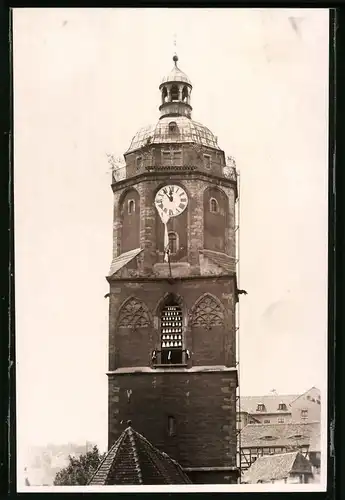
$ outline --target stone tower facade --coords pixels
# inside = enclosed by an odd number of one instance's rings
[[[113,258],[107,279],[109,283],[109,448],[123,431],[122,421],[132,420],[132,426],[155,446],[177,460],[194,483],[232,483],[237,481],[236,454],[236,391],[237,385],[235,312],[237,299],[235,241],[235,204],[237,196],[237,178],[234,166],[227,166],[224,154],[211,131],[191,118],[191,99],[192,83],[177,65],[178,58],[174,55],[174,67],[161,84],[160,118],[154,126],[139,130],[124,156],[126,164],[122,171],[114,170],[112,181],[114,197]]]

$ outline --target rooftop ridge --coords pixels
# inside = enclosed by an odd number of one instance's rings
[[[143,479],[142,474],[140,463],[136,447],[134,433],[133,429],[130,426],[124,430],[126,431],[124,432],[128,431],[129,439],[132,446],[134,460],[136,465],[136,469],[138,474],[139,483],[141,484],[143,483]]]

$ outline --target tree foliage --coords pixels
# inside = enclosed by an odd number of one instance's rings
[[[54,480],[54,485],[58,486],[79,485],[86,485],[89,481],[96,470],[100,463],[105,458],[105,453],[101,454],[100,453],[97,446],[94,446],[92,450],[77,457],[73,457],[69,455],[69,464],[57,473]]]

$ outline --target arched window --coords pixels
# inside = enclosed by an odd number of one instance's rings
[[[204,163],[204,167],[208,169],[211,169],[211,156],[207,154],[205,154],[203,155]]]
[[[173,304],[164,307],[161,314],[161,364],[173,365],[178,364],[182,364],[183,360],[183,320],[181,308],[177,304]]]
[[[175,85],[174,84],[171,88],[171,100],[174,101],[178,100],[179,96],[179,94],[178,87]]]
[[[134,213],[135,213],[135,201],[133,199],[129,199],[131,200],[128,200],[128,214],[130,214],[130,215]]]
[[[188,90],[186,86],[184,86],[182,93],[182,100],[183,102],[187,102],[188,100]]]
[[[176,122],[173,121],[169,123],[169,132],[172,133],[177,132],[177,126]]]
[[[211,198],[210,201],[210,212],[215,213],[217,213],[219,210],[218,203],[216,199],[215,198]]]
[[[136,156],[136,167],[138,171],[142,166],[143,160],[142,156],[138,156],[137,158]]]
[[[162,94],[162,103],[165,103],[167,100],[168,95],[167,88],[165,87],[163,87]]]
[[[169,250],[171,254],[176,254],[179,248],[179,241],[178,234],[175,232],[171,231],[168,233],[169,241]]]

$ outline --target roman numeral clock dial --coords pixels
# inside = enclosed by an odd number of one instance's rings
[[[159,190],[156,195],[155,199],[155,203],[157,210],[167,218],[174,217],[181,214],[186,208],[188,203],[188,198],[186,193],[182,187],[175,185],[166,185]]]

